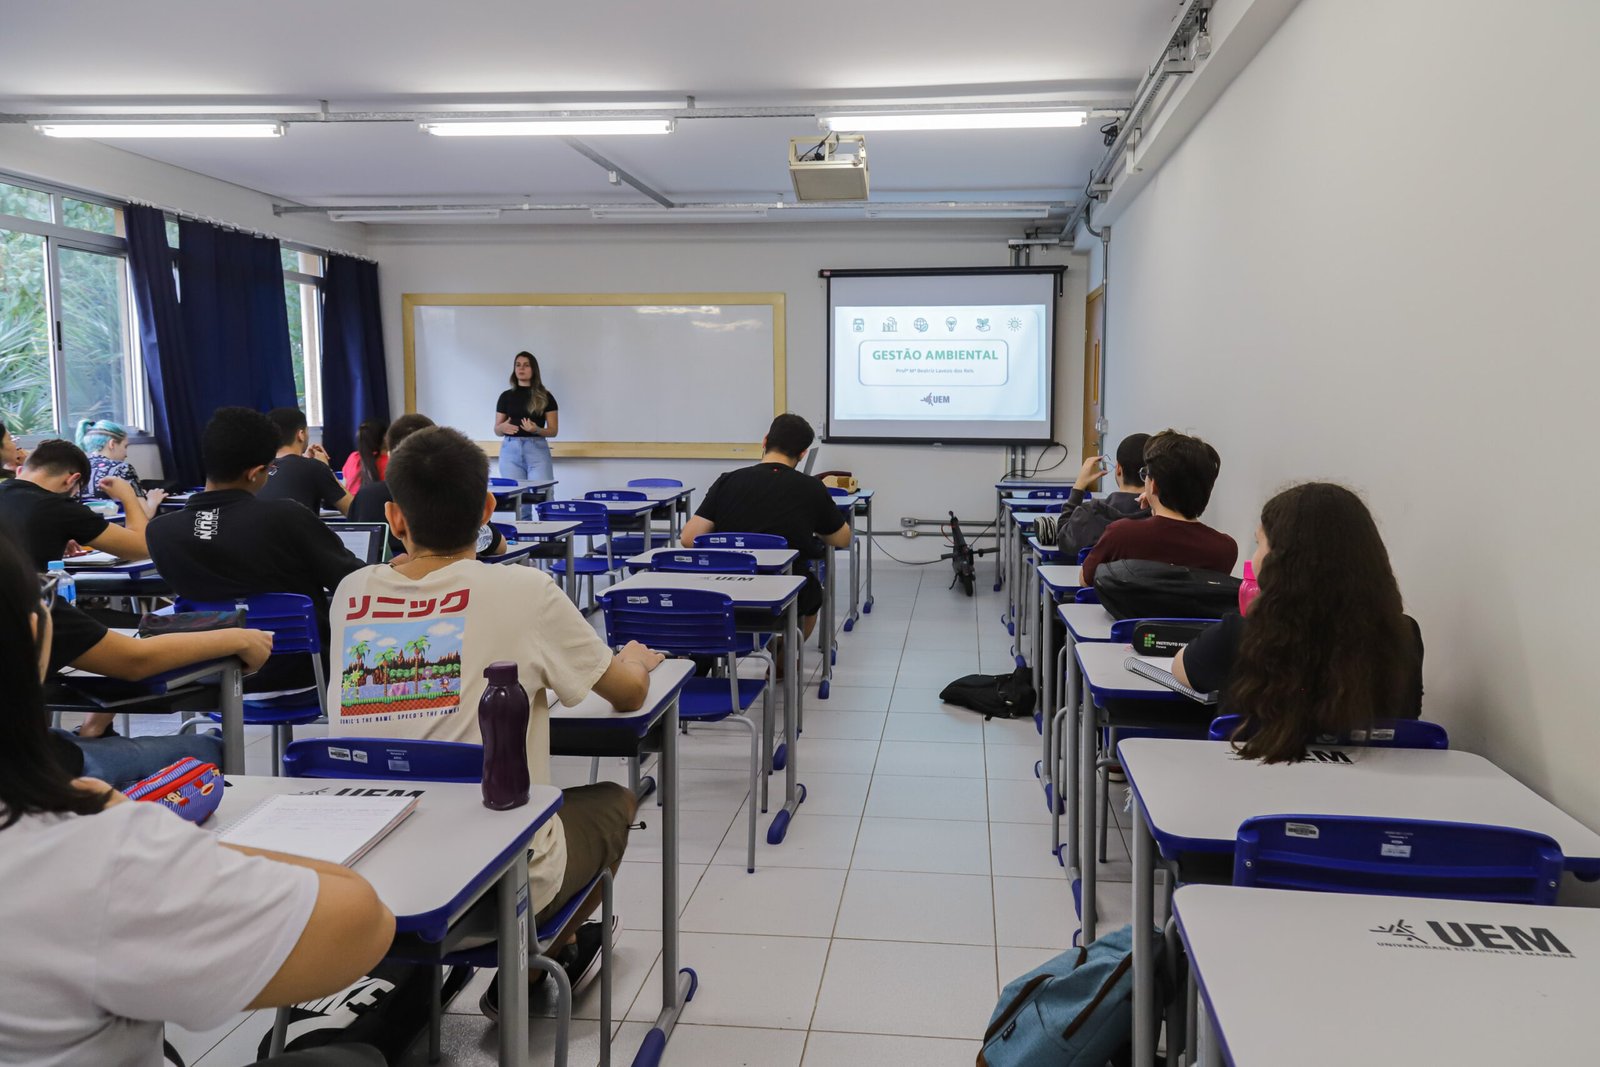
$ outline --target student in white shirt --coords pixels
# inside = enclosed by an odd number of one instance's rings
[[[39,579],[14,543],[0,536],[0,693],[7,704],[0,715],[0,969],[0,1064],[56,1067],[161,1067],[163,1022],[172,1021],[192,1030],[212,1029],[240,1011],[297,1003],[343,989],[380,959],[392,941],[395,920],[364,879],[350,870],[316,861],[228,846],[158,804],[131,802],[98,780],[70,777],[49,741],[41,686],[53,636],[49,612],[40,599]],[[369,1065],[371,1050],[344,1055],[284,1062]]]
[[[648,693],[648,674],[664,657],[634,642],[615,655],[548,575],[534,568],[480,564],[474,552],[479,529],[493,511],[486,456],[478,446],[454,429],[433,427],[412,433],[391,455],[385,481],[394,498],[384,506],[391,530],[406,545],[406,559],[357,571],[340,582],[331,606],[330,734],[387,736],[481,743],[476,708],[486,685],[484,669],[496,661],[514,661],[531,706],[526,752],[532,783],[551,783],[548,688],[565,704],[576,704],[592,691],[622,710],[638,709]],[[563,807],[533,838],[529,867],[530,901],[540,923],[552,915],[603,868],[618,869],[636,807],[634,794],[613,782],[565,789]],[[588,923],[554,953],[576,988],[594,972],[601,940],[597,923]],[[497,983],[481,1005],[490,1018],[498,1017]]]

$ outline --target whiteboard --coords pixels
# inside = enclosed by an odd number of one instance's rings
[[[404,294],[407,409],[462,430],[494,452],[499,444],[492,433],[495,401],[508,382],[515,353],[526,350],[538,357],[544,383],[560,405],[560,433],[551,443],[556,456],[653,456],[731,458],[756,454],[770,417],[785,410],[784,294]]]

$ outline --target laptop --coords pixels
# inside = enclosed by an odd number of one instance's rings
[[[351,553],[369,565],[384,562],[387,552],[388,525],[383,523],[328,522],[326,526],[336,534]]]

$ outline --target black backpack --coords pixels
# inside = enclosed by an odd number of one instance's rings
[[[427,1026],[432,992],[429,966],[392,960],[380,961],[371,972],[343,991],[292,1007],[285,1052],[293,1052],[345,1043],[362,1043],[376,1048],[390,1065],[399,1064],[411,1045]],[[472,977],[475,968],[455,965],[446,971],[440,1001],[447,1005]],[[270,1027],[258,1045],[258,1060],[267,1056],[272,1036]]]
[[[1140,618],[1182,618],[1217,619],[1230,612],[1238,612],[1238,591],[1241,581],[1226,574],[1173,564],[1139,560],[1117,560],[1100,566],[1095,570],[1094,587],[1104,609],[1115,619]]]
[[[939,695],[943,702],[979,712],[987,718],[1026,718],[1032,714],[1038,697],[1031,680],[1031,669],[1021,666],[1008,675],[987,675],[975,674],[964,676],[948,684]]]

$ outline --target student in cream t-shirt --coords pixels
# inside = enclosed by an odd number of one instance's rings
[[[394,499],[385,505],[389,525],[408,550],[404,561],[355,571],[341,582],[332,599],[329,696],[330,733],[481,743],[477,715],[489,663],[514,661],[531,706],[527,748],[531,781],[546,785],[551,781],[548,689],[564,704],[575,704],[593,691],[623,710],[639,708],[648,692],[648,673],[663,657],[635,643],[615,655],[547,574],[529,567],[481,564],[474,555],[477,532],[495,506],[488,489],[488,460],[480,448],[454,429],[433,427],[412,433],[392,454],[385,481]],[[620,861],[636,805],[631,792],[606,782],[564,790],[563,808],[534,837],[529,868],[530,898],[541,921],[607,866],[614,870]]]

